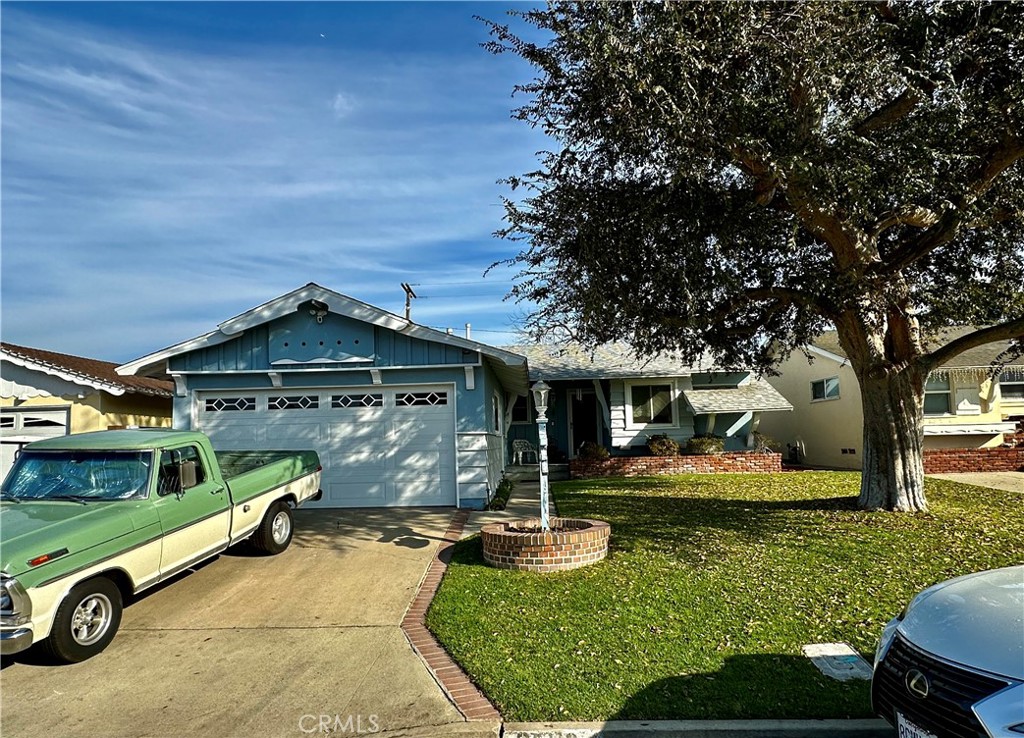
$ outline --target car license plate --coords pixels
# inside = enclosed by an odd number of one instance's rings
[[[923,729],[904,717],[899,711],[896,712],[897,724],[897,734],[898,738],[937,738],[936,735]]]

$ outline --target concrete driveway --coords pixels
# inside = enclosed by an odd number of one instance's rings
[[[949,480],[971,485],[1004,490],[1014,492],[1024,493],[1024,472],[971,472],[969,473],[932,474],[931,477]]]
[[[147,736],[301,736],[327,732],[337,735],[377,732],[423,735],[432,732],[427,726],[447,725],[442,735],[470,729],[409,645],[399,624],[450,520],[451,509],[298,511],[292,547],[276,557],[258,557],[231,551],[128,605],[119,633],[107,650],[87,662],[66,666],[43,665],[31,652],[0,671],[1,728],[5,737],[100,736],[113,738]]]

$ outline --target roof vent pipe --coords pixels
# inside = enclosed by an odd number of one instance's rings
[[[453,335],[454,332],[452,328],[450,327],[446,329],[447,334],[449,335]]]
[[[465,335],[466,339],[471,339],[471,324],[467,322],[465,325]]]

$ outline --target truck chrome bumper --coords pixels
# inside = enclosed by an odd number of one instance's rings
[[[32,645],[33,639],[33,632],[29,629],[20,629],[12,631],[0,631],[0,655],[6,656],[18,653],[27,649]]]

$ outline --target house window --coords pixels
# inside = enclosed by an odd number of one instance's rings
[[[500,397],[497,393],[492,396],[492,432],[500,435],[502,427],[501,410],[501,402]]]
[[[526,396],[518,396],[514,398],[514,403],[512,407],[512,411],[511,420],[512,424],[531,423],[530,412],[531,400],[529,395]]]
[[[999,380],[1000,391],[1002,398],[1015,401],[1024,401],[1024,373],[1016,372],[1001,372]]]
[[[816,401],[838,399],[840,396],[839,381],[838,377],[832,377],[826,379],[818,380],[811,382],[812,401]]]
[[[636,425],[671,425],[674,421],[673,413],[672,388],[671,384],[656,384],[644,385],[629,385],[630,397],[630,404],[632,411],[632,422]]]
[[[924,409],[924,415],[942,415],[951,413],[950,381],[948,376],[944,377],[929,377],[925,386]]]

